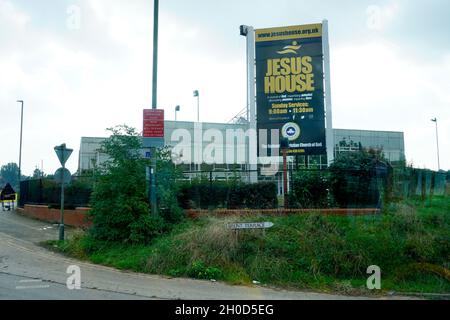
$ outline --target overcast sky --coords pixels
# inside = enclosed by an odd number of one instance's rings
[[[333,115],[335,128],[399,131],[405,131],[407,160],[418,167],[437,168],[435,126],[430,120],[437,116],[440,125],[441,167],[450,170],[450,0],[327,1],[279,0],[275,1],[245,0],[212,1],[208,0],[160,0],[160,24],[159,107],[166,109],[166,119],[174,119],[174,106],[182,105],[178,120],[196,120],[196,104],[191,91],[199,89],[201,97],[201,121],[228,122],[246,106],[246,89],[245,39],[239,36],[239,25],[246,24],[259,28],[314,23],[328,19],[330,27]],[[52,173],[60,166],[52,147],[65,142],[76,151],[67,165],[72,172],[76,171],[81,136],[106,136],[105,129],[123,123],[142,129],[142,109],[151,107],[152,37],[153,0],[0,0],[0,165],[19,160],[20,108],[16,100],[25,99],[23,150],[23,173],[30,174],[43,161],[45,173]]]

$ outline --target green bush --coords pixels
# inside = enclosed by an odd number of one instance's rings
[[[213,267],[208,267],[202,262],[204,261],[194,261],[189,267],[187,271],[188,276],[193,278],[207,280],[215,279],[219,279],[222,278],[222,272],[220,269]]]
[[[330,169],[330,178],[332,194],[334,199],[340,207],[344,208],[351,207],[367,207],[380,206],[383,194],[388,188],[385,187],[392,184],[388,180],[392,178],[389,173],[391,169],[390,165],[386,163],[381,152],[373,150],[361,150],[358,152],[353,152],[340,154],[335,160]]]
[[[144,215],[140,217],[130,225],[130,238],[131,242],[136,243],[147,243],[153,239],[161,235],[166,228],[166,224],[164,220],[161,216],[156,216]]]
[[[142,147],[142,141],[136,130],[125,126],[110,129],[113,135],[102,143],[102,152],[108,155],[111,159],[102,166],[102,173],[95,185],[91,200],[92,208],[88,213],[93,219],[92,235],[97,239],[107,241],[130,242],[137,243],[148,242],[162,230],[160,221],[149,219],[150,212],[147,193],[146,168],[149,164],[147,160],[143,159],[140,151]]]
[[[325,208],[331,206],[331,201],[329,193],[330,185],[329,173],[325,171],[299,171],[294,174],[292,183],[293,189],[288,199],[289,207],[294,208]]]
[[[211,181],[204,179],[196,180],[191,183],[185,183],[180,186],[180,190],[178,194],[178,202],[180,206],[186,209],[214,209],[218,208],[237,209],[267,209],[276,208],[278,203],[276,185],[272,183],[268,183],[246,184],[238,182],[225,182]]]

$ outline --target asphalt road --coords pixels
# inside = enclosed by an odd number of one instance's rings
[[[69,299],[96,300],[158,299],[205,300],[332,300],[355,299],[349,297],[308,292],[277,290],[259,287],[230,286],[223,283],[185,279],[170,279],[159,276],[122,272],[114,269],[82,262],[48,251],[38,245],[41,241],[57,239],[58,235],[57,226],[32,220],[18,215],[13,212],[0,212],[0,299],[65,300]],[[69,266],[78,266],[81,271],[81,290],[69,290],[66,285],[67,279],[72,275],[67,273]]]

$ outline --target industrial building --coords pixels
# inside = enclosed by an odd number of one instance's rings
[[[247,149],[250,139],[244,135],[249,125],[245,123],[204,123],[165,121],[165,144],[174,148],[174,161],[181,167],[187,178],[192,178],[198,176],[199,172],[213,172],[215,179],[225,180],[234,177],[238,172],[242,179],[250,181],[250,169]],[[353,152],[358,151],[360,147],[382,150],[386,158],[393,163],[405,161],[405,153],[404,134],[400,132],[393,132],[358,130],[340,129],[334,129],[335,155],[344,152]],[[102,142],[106,138],[96,138],[82,137],[79,155],[79,173],[91,171],[106,160],[107,156],[99,151]],[[288,161],[290,169],[297,166],[322,169],[327,166],[326,154],[322,156],[309,156],[289,157]],[[212,161],[205,161],[203,154],[208,154],[212,150],[207,150],[213,142],[220,147],[220,152],[216,152]],[[278,172],[271,176],[258,175],[260,180],[278,181],[280,186],[282,185],[282,175]],[[196,130],[200,130],[200,139],[195,140]],[[281,165],[282,159],[277,157],[274,162]],[[180,150],[185,150],[183,156]],[[188,157],[186,153],[191,153]],[[199,167],[198,163],[203,163]]]

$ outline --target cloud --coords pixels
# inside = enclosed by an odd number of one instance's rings
[[[436,159],[436,140],[434,127],[430,119],[436,117],[440,118],[442,136],[450,136],[450,131],[445,124],[450,123],[450,110],[448,106],[450,99],[450,85],[448,81],[449,68],[448,55],[437,61],[422,61],[415,58],[405,56],[403,50],[394,43],[368,42],[357,45],[349,45],[336,48],[332,55],[333,72],[332,81],[334,108],[334,123],[336,127],[347,128],[398,131],[405,132],[407,159],[417,165],[437,168]],[[450,159],[450,145],[447,139],[442,139],[442,159]]]
[[[166,109],[166,119],[172,119],[175,105],[181,105],[180,120],[196,120],[196,102],[192,95],[194,89],[200,90],[201,120],[225,123],[246,106],[246,84],[245,39],[238,34],[239,24],[252,24],[259,27],[316,22],[328,17],[331,29],[333,93],[335,124],[344,128],[404,130],[406,134],[408,159],[420,165],[435,167],[434,128],[429,119],[438,116],[441,126],[442,162],[450,165],[450,146],[445,138],[449,136],[450,49],[443,36],[448,31],[448,21],[444,19],[449,3],[435,0],[426,5],[416,1],[323,1],[319,2],[282,0],[276,4],[262,1],[239,1],[219,2],[199,0],[191,2],[168,0],[161,3],[160,27],[159,106]],[[39,6],[29,1],[0,0],[0,104],[1,136],[9,138],[1,142],[0,163],[17,162],[20,121],[20,112],[16,99],[25,99],[23,166],[25,173],[30,174],[43,158],[45,171],[51,173],[59,166],[53,147],[64,142],[76,150],[68,165],[73,172],[77,169],[77,154],[81,136],[103,136],[107,127],[124,123],[141,128],[142,109],[151,107],[152,49],[152,2],[145,0],[124,1],[110,0],[39,1]],[[372,4],[379,5],[382,13],[382,29],[374,30],[367,29],[367,9]],[[73,12],[66,10],[72,5],[80,8],[80,29],[67,27]]]

